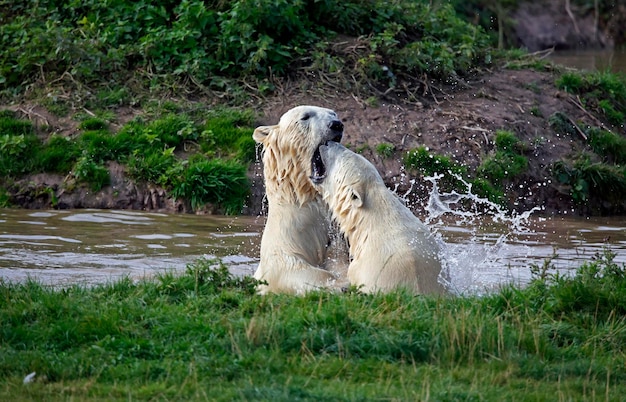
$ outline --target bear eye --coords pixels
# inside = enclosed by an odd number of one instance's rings
[[[301,120],[304,121],[308,120],[312,115],[311,113],[307,113],[303,116],[302,116]]]

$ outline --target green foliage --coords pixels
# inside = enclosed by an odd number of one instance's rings
[[[341,69],[330,42],[337,34],[363,38],[370,46],[356,58],[368,60],[370,55],[381,68],[385,59],[392,71],[407,68],[409,73],[427,74],[443,78],[460,75],[485,62],[489,52],[489,37],[482,29],[460,19],[450,5],[405,0],[394,2],[375,0],[326,1],[236,0],[213,2],[182,0],[151,3],[111,1],[73,1],[61,8],[54,0],[23,3],[7,13],[0,28],[0,90],[24,86],[40,78],[48,81],[64,76],[81,83],[98,83],[111,89],[97,92],[97,103],[103,107],[122,104],[132,96],[111,82],[124,82],[131,75],[141,75],[156,85],[160,85],[154,78],[155,73],[175,80],[223,89],[229,80],[253,76],[258,78],[260,86],[271,87],[266,81],[267,74],[290,75],[299,67],[317,64],[336,72]]]
[[[153,151],[148,153],[140,152],[134,152],[132,156],[128,159],[128,167],[130,176],[138,180],[162,185],[166,185],[171,181],[167,173],[171,171],[177,162],[173,152],[175,148],[169,148],[162,151]]]
[[[616,110],[610,100],[605,99],[601,99],[598,103],[599,108],[601,109],[609,122],[614,125],[618,126],[625,124],[624,113]]]
[[[219,155],[234,157],[241,162],[246,163],[254,161],[256,156],[256,144],[252,137],[254,121],[254,114],[248,110],[239,111],[226,109],[217,109],[209,113],[201,141],[201,144],[215,149]]]
[[[4,187],[0,187],[0,208],[6,208],[11,207],[10,198],[10,196]]]
[[[527,158],[520,154],[520,150],[521,144],[518,138],[511,132],[499,130],[496,134],[495,142],[496,148],[495,154],[486,158],[477,169],[477,173],[479,176],[487,179],[492,183],[498,186],[502,185],[504,181],[519,175],[524,172],[527,168],[528,163]]]
[[[556,86],[559,88],[572,93],[580,93],[583,89],[584,84],[583,77],[580,73],[569,72],[561,75],[556,81]]]
[[[66,137],[57,135],[53,135],[41,149],[36,158],[36,169],[42,172],[51,172],[63,174],[67,174],[82,153],[77,143]]]
[[[5,109],[0,116],[0,135],[5,136],[10,136],[29,135],[35,133],[32,125],[29,121],[17,119],[13,113]]]
[[[223,292],[235,292],[244,295],[251,296],[256,293],[256,287],[259,282],[250,276],[235,276],[230,272],[228,267],[222,261],[202,258],[187,265],[185,275],[176,274],[171,272],[158,275],[156,279],[157,287],[157,291],[162,294],[167,296],[171,301],[178,302],[182,302],[189,297],[195,297],[211,295],[219,295]],[[236,303],[233,307],[237,307]]]
[[[600,129],[596,128],[591,128],[587,133],[589,136],[589,143],[595,153],[603,157],[605,161],[617,164],[626,165],[626,139],[624,136]]]
[[[185,140],[197,138],[197,130],[189,116],[176,114],[172,114],[154,121],[147,125],[143,132],[143,139],[148,142],[151,146],[159,148],[164,147],[179,147]]]
[[[546,260],[542,267],[533,266],[533,278],[526,291],[533,300],[532,307],[534,311],[541,311],[555,319],[567,316],[569,321],[578,325],[586,325],[595,320],[602,321],[611,320],[615,317],[623,317],[626,313],[626,301],[623,297],[626,292],[626,265],[620,265],[615,262],[616,254],[606,245],[601,252],[596,253],[594,257],[584,263],[571,275],[561,274],[555,270],[551,263],[551,259]],[[590,339],[586,340],[578,339],[584,342],[596,342]]]
[[[582,73],[575,72],[564,74],[556,80],[557,87],[566,91],[580,96],[585,107],[600,114],[604,114],[609,122],[617,127],[622,127],[626,122],[626,81],[623,76],[606,71],[604,72]]]
[[[626,338],[626,269],[614,263],[614,254],[607,250],[570,275],[551,274],[549,265],[524,288],[506,286],[484,296],[419,297],[403,292],[380,294],[313,292],[297,297],[285,295],[256,296],[254,278],[234,276],[220,261],[200,260],[190,264],[184,272],[160,274],[148,280],[123,279],[104,284],[52,288],[30,280],[19,284],[0,280],[0,342],[3,352],[0,361],[0,375],[4,380],[0,399],[15,400],[67,398],[79,400],[165,399],[252,400],[551,400],[557,394],[566,400],[591,399],[599,394],[617,400],[626,390],[625,352]],[[34,381],[24,386],[24,373],[37,372]]]
[[[78,128],[82,130],[89,131],[106,130],[108,125],[104,120],[98,118],[92,117],[93,118],[88,118],[84,120],[79,124]]]
[[[565,113],[559,112],[555,112],[549,117],[548,121],[553,130],[561,134],[567,134],[573,136],[577,136],[577,129],[575,125],[569,118]]]
[[[249,190],[249,186],[246,175],[246,167],[234,161],[225,161],[218,159],[207,160],[202,158],[196,158],[189,161],[180,178],[173,183],[172,195],[176,198],[183,198],[190,201],[192,208],[198,209],[209,203],[222,207],[226,214],[236,214],[240,213]]]
[[[17,176],[29,171],[33,168],[33,157],[39,150],[41,146],[41,142],[34,134],[21,134],[17,135],[11,134],[0,135],[0,176]]]
[[[486,198],[495,203],[502,204],[504,199],[502,190],[495,187],[489,180],[480,177],[470,178],[468,170],[466,166],[459,164],[444,156],[431,154],[426,147],[419,147],[408,152],[404,158],[404,163],[406,168],[420,173],[427,176],[443,175],[439,182],[440,187],[444,191],[453,191],[466,192],[471,190],[476,195]],[[467,187],[471,185],[471,189]]]
[[[73,167],[72,172],[78,181],[89,184],[92,191],[97,192],[110,183],[110,178],[108,170],[103,166],[99,164],[87,155],[83,154],[76,162]]]
[[[85,155],[98,163],[102,163],[111,160],[118,160],[118,158],[124,156],[117,152],[116,145],[117,142],[115,136],[107,130],[99,130],[97,131],[87,131],[81,134],[78,140],[78,145]]]
[[[436,155],[430,153],[427,148],[422,146],[412,150],[407,153],[404,158],[404,163],[407,168],[416,169],[420,171],[425,175],[432,176],[438,173],[441,174],[452,174],[463,175],[467,173],[467,169],[453,161],[449,158],[444,156]]]
[[[611,165],[599,162],[592,162],[592,156],[583,154],[572,162],[562,160],[557,162],[553,166],[553,173],[559,182],[570,187],[570,193],[574,201],[578,203],[586,202],[593,195],[601,196],[611,202],[620,202],[626,199],[626,168],[618,165]]]
[[[105,121],[98,118],[87,118],[79,125],[83,131],[76,139],[54,135],[45,143],[41,143],[30,123],[17,120],[5,113],[0,117],[0,126],[5,130],[0,136],[0,176],[17,177],[25,174],[41,172],[70,173],[80,182],[88,184],[92,191],[99,191],[111,181],[105,164],[111,160],[127,165],[129,175],[136,180],[154,183],[172,191],[176,198],[188,198],[193,208],[198,208],[210,202],[231,214],[240,212],[249,190],[249,184],[246,176],[247,164],[255,159],[255,145],[252,135],[253,113],[246,110],[223,109],[213,110],[194,119],[185,113],[171,113],[148,123],[138,118],[123,126],[116,135],[110,132]],[[208,161],[198,151],[215,159]],[[190,158],[189,162],[177,154]],[[206,119],[201,125],[197,120]]]
[[[377,154],[384,158],[389,158],[394,155],[393,154],[395,150],[395,146],[393,144],[387,143],[381,143],[377,145],[375,149]]]

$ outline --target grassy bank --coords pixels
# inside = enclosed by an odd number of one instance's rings
[[[548,267],[534,267],[535,280],[525,289],[507,287],[489,296],[415,297],[402,293],[379,295],[312,293],[304,297],[254,295],[252,280],[232,277],[224,267],[211,271],[209,261],[199,261],[189,266],[184,276],[164,275],[138,284],[128,280],[87,288],[50,289],[34,282],[22,284],[0,283],[0,400],[350,400],[620,400],[626,390],[626,322],[626,268],[615,265],[609,251],[581,267],[575,277],[567,278],[551,273]],[[25,384],[24,378],[35,371],[34,379]]]

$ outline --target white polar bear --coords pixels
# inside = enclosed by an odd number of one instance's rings
[[[315,154],[319,159],[319,146],[329,142],[341,140],[344,126],[333,110],[312,106],[298,106],[285,113],[277,125],[257,127],[253,134],[254,141],[263,145],[263,168],[268,206],[268,215],[261,242],[260,263],[254,275],[256,279],[266,281],[267,285],[259,285],[259,293],[264,294],[268,292],[298,294],[307,291],[336,285],[336,277],[328,268],[328,249],[330,242],[331,218],[330,211],[310,182],[311,162]]]
[[[384,292],[399,288],[406,288],[416,293],[425,294],[443,294],[445,290],[438,280],[442,267],[439,255],[440,249],[438,242],[429,230],[402,202],[399,197],[387,188],[377,170],[368,160],[337,143],[329,143],[320,147],[320,156],[312,159],[312,182],[328,204],[335,218],[348,241],[352,260],[348,269],[348,278],[351,284],[360,287],[361,291],[368,293],[380,291]]]

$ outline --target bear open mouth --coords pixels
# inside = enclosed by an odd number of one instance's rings
[[[322,145],[326,145],[325,143],[321,143],[317,148],[314,153],[312,158],[311,165],[312,173],[310,177],[311,181],[315,184],[319,184],[322,183],[326,176],[326,166],[325,166],[321,156],[320,149]]]

